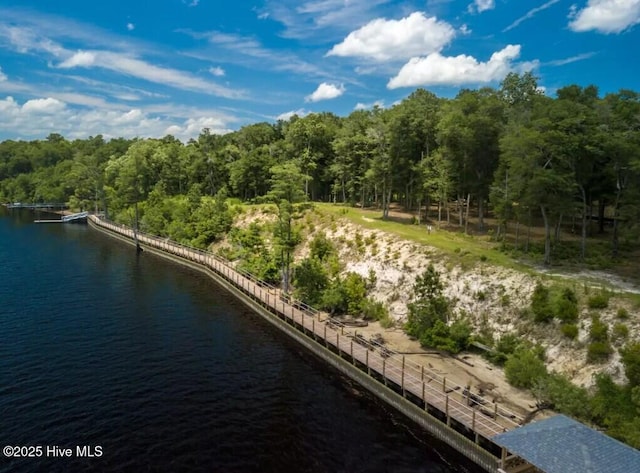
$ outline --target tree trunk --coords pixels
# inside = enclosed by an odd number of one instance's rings
[[[418,198],[417,201],[417,208],[418,206],[417,213],[417,221],[418,227],[421,223],[421,198]]]
[[[586,248],[587,226],[587,210],[588,208],[587,203],[587,199],[585,190],[583,186],[580,186],[580,189],[582,197],[583,204],[582,215],[582,221],[581,244],[581,258],[584,262],[586,255]]]
[[[468,234],[469,213],[470,205],[470,194],[471,196],[470,192],[467,196],[466,204],[465,217],[465,221],[464,219],[465,224],[464,229],[465,234]]]
[[[459,194],[458,196],[457,203],[457,207],[459,219],[459,227],[462,227],[463,225],[463,213],[462,198]]]
[[[604,199],[600,197],[598,205],[598,231],[600,234],[604,233],[604,219],[605,207],[606,203]]]
[[[545,231],[545,238],[544,263],[546,265],[550,265],[551,259],[550,257],[551,253],[551,230],[547,213],[545,207],[541,205],[540,207],[544,223]]]
[[[554,239],[554,243],[556,244],[560,242],[560,235],[562,222],[563,218],[563,214],[561,212],[558,219],[556,227],[555,225]]]
[[[526,253],[528,253],[530,244],[531,229],[532,219],[531,210],[529,209],[528,213],[527,234],[525,250]]]
[[[478,227],[480,231],[484,231],[484,200],[482,197],[478,197]]]
[[[516,252],[518,250],[519,238],[519,227],[520,223],[518,218],[516,221],[515,234],[515,248]],[[506,234],[506,231],[505,232]]]

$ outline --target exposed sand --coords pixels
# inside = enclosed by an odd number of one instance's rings
[[[387,348],[406,356],[406,359],[430,369],[441,377],[445,377],[453,385],[470,386],[473,393],[483,392],[483,396],[487,401],[496,402],[522,417],[535,408],[536,400],[527,392],[510,386],[506,380],[502,370],[491,365],[479,355],[466,353],[458,357],[435,353],[433,350],[426,350],[422,348],[417,340],[413,340],[400,328],[385,329],[377,322],[372,322],[367,327],[349,328],[348,332],[361,335],[368,339],[377,334],[381,334]]]

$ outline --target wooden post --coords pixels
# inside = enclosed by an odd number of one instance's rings
[[[370,377],[371,373],[369,365],[369,351],[367,348],[366,355],[366,359],[367,373]]]
[[[446,393],[446,377],[443,377],[443,381],[442,388],[444,393]]]
[[[405,357],[403,354],[402,359],[402,364],[401,383],[401,388],[403,395],[404,398],[406,395],[404,387],[405,369]]]
[[[450,426],[449,406],[449,396],[448,394],[446,395],[445,410],[446,418],[447,422],[447,426]]]
[[[385,386],[387,386],[386,369],[386,358],[383,358],[383,370],[382,374],[383,376]]]
[[[497,401],[494,405],[494,419],[497,419],[498,411],[498,405]]]
[[[424,381],[424,365],[421,365],[421,381]]]
[[[477,410],[473,409],[472,414],[472,429],[475,433],[475,427],[476,415],[476,411]]]
[[[506,448],[502,447],[501,452],[501,458],[500,463],[501,463],[500,467],[504,469],[506,465],[507,453],[507,452]]]
[[[423,380],[422,383],[422,398],[424,405],[426,411],[427,405],[425,397],[425,384]]]

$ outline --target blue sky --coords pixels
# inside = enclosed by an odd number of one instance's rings
[[[625,88],[640,91],[640,0],[235,0],[177,0],[88,2],[84,0],[2,0],[0,7],[0,139],[39,139],[55,131],[70,139],[92,136],[161,137],[169,133],[183,140],[198,136],[204,126],[219,134],[252,123],[328,110],[344,117],[355,109],[394,105],[420,86],[444,97],[453,97],[461,88],[496,87],[508,72],[533,70],[548,95],[567,84],[597,85],[603,94]]]

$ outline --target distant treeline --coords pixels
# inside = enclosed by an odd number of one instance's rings
[[[365,206],[377,205],[387,218],[391,201],[415,210],[430,205],[433,219],[454,221],[467,231],[471,208],[481,230],[488,211],[498,219],[497,238],[506,233],[508,225],[541,221],[545,228],[544,262],[549,263],[552,255],[552,237],[564,219],[578,219],[582,230],[581,257],[585,256],[591,218],[607,209],[612,220],[611,246],[614,257],[623,242],[637,243],[640,230],[640,94],[626,90],[600,97],[596,87],[567,86],[557,91],[555,99],[541,94],[532,73],[507,75],[499,89],[462,90],[454,99],[444,99],[420,88],[394,107],[355,111],[345,118],[329,113],[315,113],[275,123],[256,123],[224,135],[211,134],[208,129],[186,144],[169,135],[161,139],[105,139],[101,136],[71,141],[55,133],[46,139],[28,142],[8,140],[0,143],[0,199],[7,201],[65,201],[80,208],[106,207],[111,215],[121,219],[130,214],[134,203],[147,201],[150,196],[212,196],[225,189],[226,195],[248,201],[265,199],[271,188],[274,167],[293,162],[303,177],[303,191],[309,200],[335,201]]]

